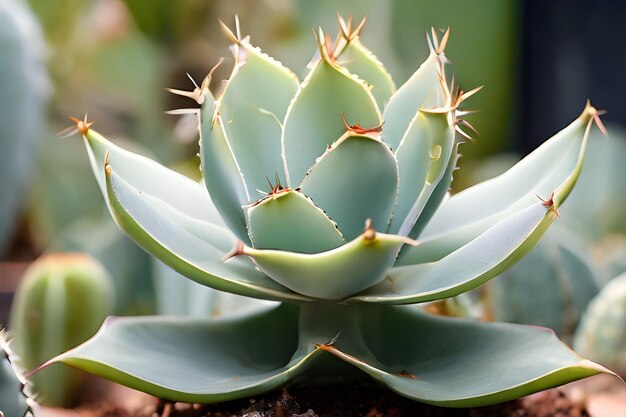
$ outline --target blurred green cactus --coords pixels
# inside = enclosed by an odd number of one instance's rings
[[[574,349],[580,354],[601,362],[621,375],[626,375],[626,272],[614,279],[591,301],[577,330],[574,342]]]
[[[141,315],[155,313],[155,285],[153,277],[153,269],[150,256],[119,230],[111,219],[107,217],[100,220],[93,220],[84,218],[75,222],[60,233],[47,249],[48,252],[83,252],[92,256],[105,265],[114,285],[115,303],[112,313],[116,315]]]
[[[14,337],[13,348],[19,358],[18,365],[27,370],[32,370],[50,358],[81,343],[93,335],[110,311],[112,302],[112,292],[110,278],[102,265],[91,257],[81,254],[51,254],[43,256],[33,263],[25,273],[22,284],[16,293],[11,313],[10,328]],[[72,404],[75,398],[77,388],[82,376],[77,370],[54,366],[32,377],[33,391],[40,404],[56,406],[67,406]]]
[[[0,250],[2,250],[14,229],[19,212],[26,196],[26,186],[31,174],[38,142],[44,132],[46,103],[49,90],[48,80],[44,60],[45,48],[41,32],[37,22],[22,1],[14,0],[0,1],[0,90],[2,94],[2,103],[0,107],[0,199]]]

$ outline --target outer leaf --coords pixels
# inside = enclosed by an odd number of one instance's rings
[[[126,150],[114,144],[92,129],[88,129],[84,139],[93,172],[102,192],[106,199],[107,192],[104,166],[107,153],[111,162],[115,161],[117,173],[125,179],[132,186],[140,189],[142,193],[171,206],[191,219],[209,223],[219,223],[220,216],[206,191],[196,182],[178,173],[163,166],[151,159]]]
[[[406,83],[401,86],[390,99],[385,109],[383,117],[385,123],[381,138],[393,149],[397,149],[410,123],[420,108],[442,107],[445,103],[446,97],[440,83],[440,76],[442,72],[443,54],[439,54],[435,51],[431,51],[430,55]]]
[[[349,71],[368,83],[371,87],[371,92],[375,99],[379,108],[384,109],[389,99],[395,92],[396,88],[391,76],[387,71],[383,65],[373,53],[363,45],[357,37],[346,44],[339,55],[338,59],[341,65]]]
[[[386,230],[394,207],[398,186],[398,170],[395,158],[388,146],[375,137],[356,135],[348,131],[322,155],[303,180],[300,186],[303,193],[309,197],[334,220],[345,237],[350,240],[361,234],[366,220],[371,218],[373,227],[378,230]]]
[[[480,285],[499,274],[527,254],[536,244],[557,216],[556,211],[545,207],[540,203],[535,204],[501,221],[474,240],[436,262],[405,266],[393,268],[383,283],[353,298],[354,301],[377,302],[393,304],[409,304],[448,298],[463,293]]]
[[[282,176],[285,171],[281,154],[281,144],[282,122],[288,107],[298,88],[298,81],[296,76],[281,64],[263,53],[244,39],[233,46],[236,60],[234,70],[225,86],[218,106],[224,123],[223,127],[234,156],[243,173],[244,180],[250,193],[267,188],[266,178],[273,178],[277,175]]]
[[[240,169],[233,155],[225,133],[224,120],[220,115],[213,97],[207,89],[204,93],[204,100],[199,114],[200,150],[201,163],[205,184],[220,214],[230,229],[243,241],[248,241],[244,216],[241,206],[250,203],[249,191],[246,187]]]
[[[499,323],[488,323],[431,316],[411,307],[382,307],[362,311],[358,321],[362,337],[356,345],[353,339],[339,337],[334,345],[322,345],[323,349],[352,364],[401,395],[424,402],[448,407],[473,407],[506,401],[599,373],[612,373],[602,366],[581,358],[559,341],[552,331],[546,329]]]
[[[62,362],[127,386],[173,401],[198,402],[217,402],[246,397],[275,389],[300,373],[320,351],[298,348],[297,312],[291,307],[284,305],[252,317],[219,319],[191,319],[155,317],[143,318],[116,318],[108,320],[96,336],[82,345],[55,358],[46,365]],[[272,343],[263,343],[269,339]]]
[[[217,289],[254,297],[272,299],[303,299],[273,281],[242,259],[235,259],[225,264],[224,258],[231,248],[235,246],[236,239],[226,230],[208,223],[201,222],[188,216],[174,207],[131,185],[114,170],[116,161],[111,157],[110,164],[106,168],[106,182],[108,203],[119,226],[146,250],[183,275],[200,283]]]
[[[325,52],[303,82],[288,110],[285,120],[282,140],[284,157],[286,162],[288,184],[299,183],[308,170],[331,143],[341,136],[345,129],[342,118],[342,112],[351,123],[358,123],[367,128],[377,126],[381,123],[381,115],[374,99],[365,83],[328,59]]]
[[[557,209],[568,195],[577,179],[583,162],[591,122],[595,109],[588,105],[579,118],[509,170],[500,176],[467,189],[453,196],[442,204],[420,237],[422,244],[420,248],[404,252],[397,264],[402,265],[435,261],[475,238],[501,219],[526,207],[536,201],[538,196],[548,199],[553,191],[558,190],[553,201]]]
[[[448,119],[452,116],[450,112],[436,113],[419,111],[411,123],[396,153],[399,168],[400,186],[398,193],[398,198],[390,231],[407,236],[413,227],[440,181],[445,180],[444,175],[447,167],[456,150],[454,128]]]
[[[310,254],[271,250],[261,250],[245,247],[240,252],[252,258],[259,268],[276,281],[301,294],[316,298],[330,300],[340,300],[380,282],[394,262],[398,252],[403,244],[412,242],[400,236],[377,233],[369,227],[363,235],[340,247],[326,252]]]
[[[257,203],[244,209],[249,229],[250,238],[255,248],[288,250],[295,252],[316,253],[336,248],[345,242],[335,223],[319,208],[309,199],[299,192],[288,189],[276,192]]]

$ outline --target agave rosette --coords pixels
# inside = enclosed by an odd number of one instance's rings
[[[234,70],[216,97],[209,89],[211,74],[193,92],[172,91],[193,98],[201,107],[184,111],[198,114],[204,184],[199,184],[147,158],[121,149],[90,128],[86,120],[78,122],[98,184],[118,225],[150,253],[190,279],[219,290],[265,300],[254,312],[214,319],[122,318],[109,320],[92,340],[50,361],[72,365],[132,387],[175,401],[212,402],[238,398],[274,389],[307,370],[319,357],[330,353],[405,396],[429,403],[450,406],[469,406],[500,402],[607,370],[578,356],[545,329],[429,316],[411,305],[446,298],[466,292],[492,279],[531,250],[558,215],[558,209],[572,189],[582,167],[588,134],[599,113],[589,104],[576,120],[503,175],[450,197],[448,192],[459,155],[456,148],[468,136],[460,104],[474,92],[463,93],[449,85],[444,70],[447,35],[430,37],[430,55],[409,80],[397,89],[384,67],[358,39],[362,25],[353,30],[351,23],[340,20],[340,34],[334,42],[318,32],[318,53],[302,83],[289,69],[251,45],[250,39],[228,31],[235,58]]]

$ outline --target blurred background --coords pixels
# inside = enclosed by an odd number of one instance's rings
[[[552,326],[566,337],[572,337],[589,301],[613,278],[626,270],[626,141],[622,127],[626,125],[625,87],[626,57],[621,51],[625,33],[626,4],[607,0],[594,1],[452,0],[335,1],[327,0],[176,0],[1,0],[0,5],[0,325],[8,323],[11,300],[23,274],[33,260],[47,252],[86,251],[105,265],[114,283],[115,314],[179,313],[205,315],[210,311],[185,279],[172,287],[172,271],[154,261],[117,230],[105,208],[78,137],[60,139],[55,134],[71,124],[65,116],[81,117],[86,111],[98,130],[117,142],[152,157],[192,177],[199,177],[195,119],[166,115],[162,112],[195,104],[163,91],[167,87],[191,90],[193,86],[186,73],[199,82],[222,56],[226,59],[214,77],[214,92],[229,74],[232,62],[227,40],[219,28],[218,18],[232,26],[235,13],[240,16],[242,33],[251,34],[253,43],[301,75],[316,50],[312,29],[318,26],[333,34],[337,31],[336,12],[359,19],[369,16],[361,38],[385,64],[399,87],[428,55],[425,33],[431,27],[452,29],[446,53],[459,84],[465,91],[484,84],[484,89],[467,103],[469,108],[480,110],[470,120],[480,133],[476,143],[462,146],[461,170],[455,175],[455,191],[499,174],[579,115],[589,97],[595,106],[609,110],[604,119],[610,134],[608,139],[594,132],[581,181],[561,212],[561,217],[537,253],[529,256],[494,285],[446,308],[449,313]],[[546,297],[533,297],[539,289]]]

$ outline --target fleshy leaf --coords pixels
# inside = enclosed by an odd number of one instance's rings
[[[351,300],[356,301],[395,304],[410,304],[448,298],[468,291],[495,277],[508,268],[535,247],[539,240],[558,215],[553,208],[546,207],[541,203],[536,203],[504,219],[474,240],[436,262],[396,267],[387,274],[387,279],[377,286],[365,291]]]
[[[571,124],[546,142],[504,174],[458,193],[442,203],[420,236],[421,244],[419,248],[410,248],[403,252],[398,261],[398,265],[406,265],[436,261],[475,238],[501,219],[526,207],[537,200],[537,196],[549,201],[552,192],[557,191],[552,200],[556,210],[569,194],[580,172],[584,158],[588,136],[596,109],[588,105],[580,116]]]
[[[365,83],[354,76],[329,58],[325,46],[321,45],[322,56],[307,76],[288,109],[285,120],[282,140],[283,152],[287,168],[288,185],[299,183],[318,157],[323,154],[327,147],[345,132],[342,114],[352,123],[358,123],[368,129],[381,124],[381,115],[374,98]]]
[[[298,81],[296,76],[281,64],[251,45],[246,38],[233,45],[236,62],[233,72],[224,87],[224,91],[219,101],[219,108],[228,142],[236,160],[243,173],[244,180],[251,195],[257,190],[266,189],[266,178],[282,177],[285,170],[281,154],[281,144],[282,122],[288,107],[298,88]]]
[[[249,230],[250,238],[255,248],[286,250],[295,252],[314,253],[333,249],[343,244],[345,241],[334,222],[308,198],[301,193],[290,189],[284,189],[271,194],[257,203],[245,208],[245,212]]]
[[[310,297],[328,300],[340,300],[382,281],[395,260],[398,252],[403,244],[413,242],[401,236],[377,233],[370,227],[366,227],[365,232],[360,236],[338,248],[325,252],[310,254],[271,250],[262,250],[244,247],[239,252],[252,258],[260,269],[275,280],[296,292]]]
[[[381,307],[361,311],[359,319],[361,338],[343,338],[341,334],[333,344],[321,345],[322,349],[352,364],[383,384],[402,395],[422,402],[449,407],[473,407],[502,402],[600,373],[613,374],[601,366],[578,356],[558,339],[554,333],[548,329],[501,323],[492,323],[439,317],[428,315],[412,307]]]
[[[361,79],[367,82],[371,87],[371,92],[377,102],[379,109],[384,109],[387,103],[396,90],[395,85],[390,75],[383,65],[373,53],[363,45],[357,37],[349,41],[342,49],[338,57],[338,62],[351,73],[356,75]]]
[[[339,229],[349,241],[362,233],[364,222],[371,218],[373,227],[377,230],[386,230],[394,207],[398,186],[398,170],[395,158],[389,147],[377,138],[347,132],[322,155],[303,180],[300,186],[303,193],[309,197],[338,224]]]
[[[390,232],[404,235],[408,235],[428,202],[433,191],[443,178],[448,164],[456,149],[454,127],[450,122],[451,112],[436,112],[418,111],[410,125],[396,152],[398,163],[400,181],[398,197]]]
[[[427,59],[409,79],[391,97],[385,109],[383,117],[385,123],[381,138],[396,151],[411,122],[420,108],[425,109],[436,107],[443,107],[448,99],[442,86],[443,82],[442,75],[444,58],[443,53],[439,54],[433,49]]]
[[[318,355],[319,350],[298,348],[297,310],[290,306],[283,305],[278,308],[249,317],[217,319],[197,319],[169,318],[161,316],[141,318],[114,318],[107,321],[96,336],[83,344],[51,360],[47,365],[61,362],[130,387],[168,400],[201,403],[218,402],[247,397],[275,389],[303,371],[312,358]]]
[[[102,192],[106,199],[105,159],[108,154],[110,160],[116,160],[116,170],[120,176],[124,177],[129,184],[140,189],[147,195],[172,205],[179,211],[190,218],[199,221],[216,224],[221,224],[221,218],[209,195],[203,187],[194,181],[180,174],[161,165],[157,162],[149,158],[126,150],[114,144],[92,129],[88,129],[85,135],[84,140],[93,172]]]
[[[238,238],[247,242],[248,238],[242,206],[250,202],[249,192],[245,185],[241,171],[234,157],[226,136],[223,119],[220,115],[211,92],[207,89],[202,93],[204,97],[199,116],[200,148],[201,163],[205,185],[224,221]]]
[[[235,237],[225,229],[198,221],[177,210],[172,206],[129,184],[115,169],[117,161],[111,156],[109,165],[105,166],[108,203],[119,226],[143,248],[180,273],[193,280],[216,289],[253,297],[279,300],[303,298],[278,284],[253,267],[250,263],[238,258],[224,263],[224,258],[236,243]]]

